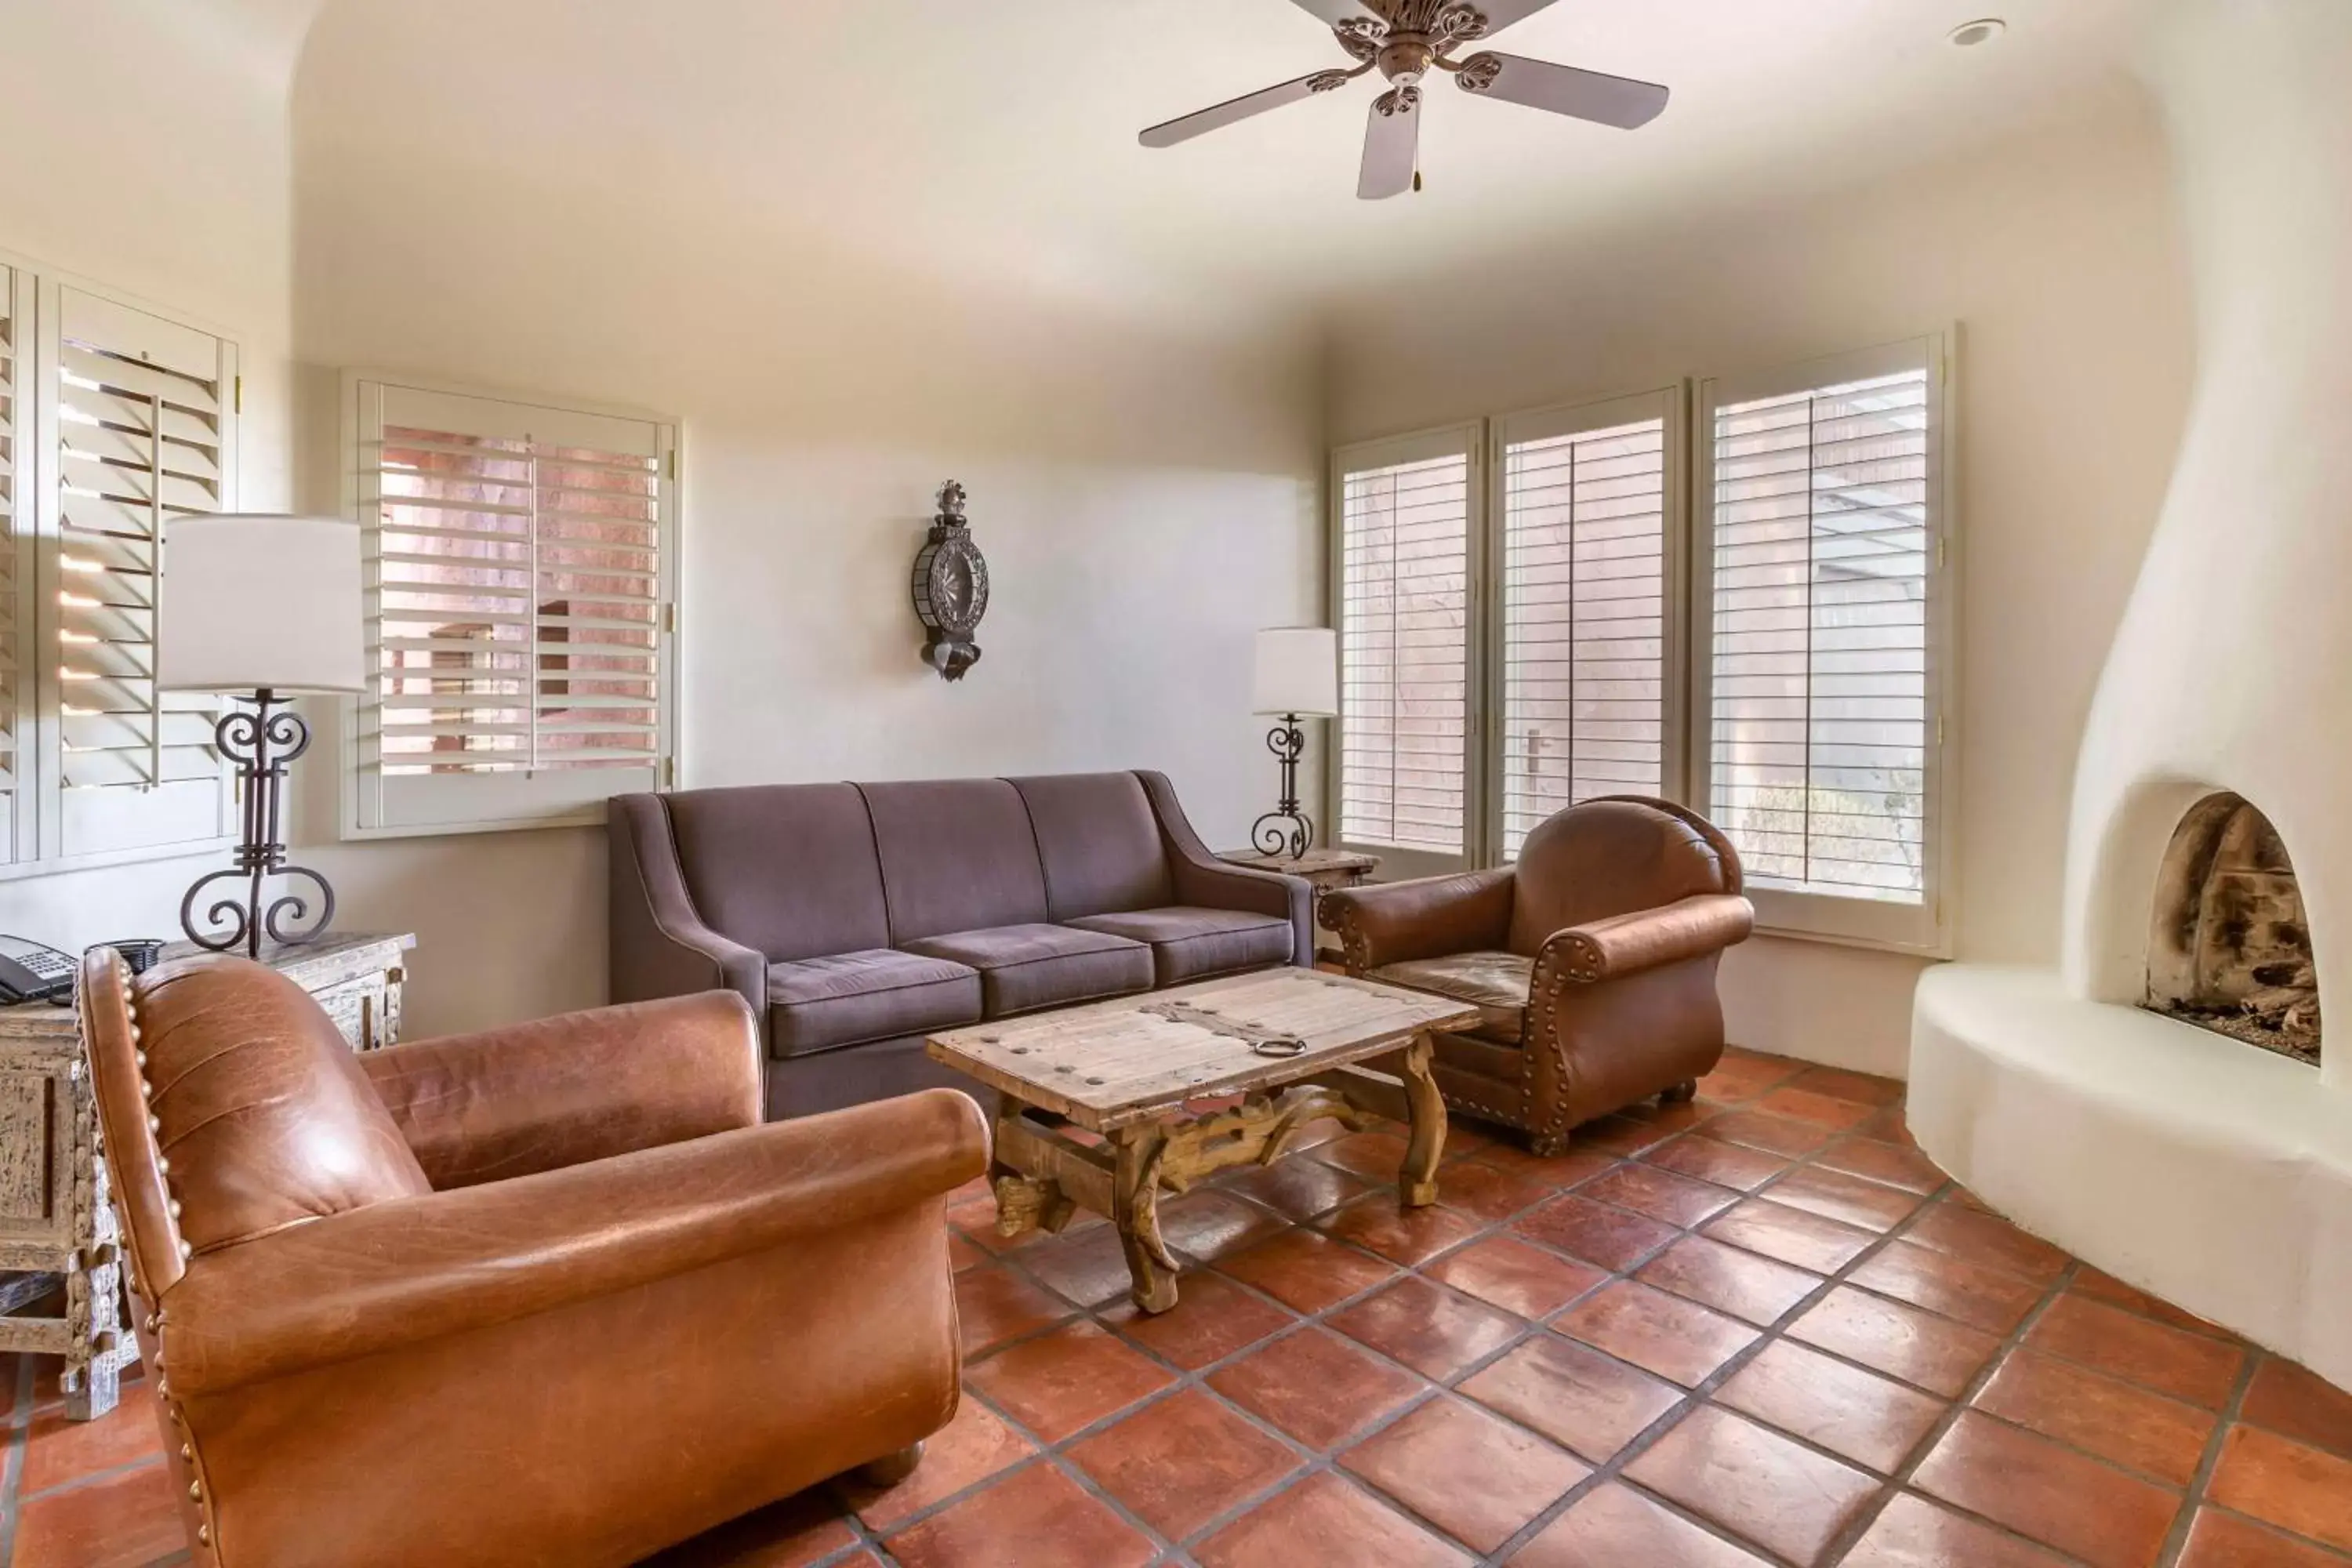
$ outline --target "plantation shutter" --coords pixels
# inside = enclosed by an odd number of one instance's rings
[[[29,817],[19,803],[24,782],[31,772],[20,752],[26,743],[26,719],[36,708],[27,680],[31,667],[20,644],[19,628],[32,626],[32,563],[23,545],[19,514],[20,394],[27,310],[18,298],[19,274],[0,265],[0,866],[26,858],[30,850],[18,840]]]
[[[53,491],[56,542],[40,595],[48,615],[42,684],[56,694],[58,803],[56,839],[47,852],[65,858],[199,845],[226,833],[232,795],[212,734],[219,704],[207,695],[157,692],[153,667],[170,524],[174,518],[227,510],[233,468],[235,348],[204,331],[69,287],[45,289],[42,331],[55,388],[43,440],[50,459],[43,481]]]
[[[372,688],[360,703],[354,833],[414,833],[599,821],[607,796],[667,785],[673,732],[674,426],[659,422],[360,379],[355,384],[360,513],[367,533]]]
[[[1338,455],[1334,482],[1339,500],[1339,602],[1341,664],[1339,837],[1342,845],[1381,852],[1391,875],[1409,875],[1460,868],[1471,858],[1473,641],[1474,530],[1480,486],[1478,429],[1475,426],[1346,449]]]
[[[1600,795],[1664,795],[1674,782],[1667,752],[1670,629],[1668,522],[1680,395],[1670,391],[1593,405],[1509,416],[1497,428],[1502,498],[1498,851],[1504,860],[1515,859],[1528,831],[1558,810]]]
[[[1942,603],[1941,345],[1927,340],[1743,384],[1710,384],[1703,399],[1709,447],[1702,544],[1707,584],[1703,749],[1706,757],[1705,808],[1739,847],[1767,924],[1927,950],[1940,944]]]

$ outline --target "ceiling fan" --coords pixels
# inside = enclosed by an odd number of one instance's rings
[[[1663,86],[1485,49],[1456,61],[1454,52],[1525,18],[1554,0],[1291,0],[1330,26],[1340,47],[1357,62],[1352,68],[1322,70],[1149,128],[1139,137],[1144,147],[1169,147],[1291,102],[1335,90],[1377,68],[1391,86],[1373,100],[1357,194],[1365,200],[1384,199],[1418,187],[1417,157],[1423,81],[1433,68],[1451,73],[1462,90],[1622,129],[1639,128],[1660,115],[1670,95]]]

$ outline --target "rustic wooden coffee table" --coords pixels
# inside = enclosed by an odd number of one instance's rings
[[[1176,1305],[1176,1262],[1159,1233],[1156,1205],[1161,1188],[1180,1194],[1213,1172],[1245,1163],[1269,1164],[1285,1154],[1297,1130],[1324,1117],[1360,1130],[1375,1114],[1412,1124],[1399,1184],[1405,1206],[1433,1204],[1447,1114],[1431,1072],[1431,1031],[1475,1027],[1478,1010],[1447,998],[1296,968],[1263,972],[944,1033],[927,1041],[930,1056],[1000,1091],[992,1171],[1000,1234],[1013,1237],[1035,1226],[1059,1233],[1080,1206],[1108,1216],[1119,1229],[1139,1308],[1156,1314]],[[1239,1106],[1202,1115],[1187,1110],[1187,1101],[1240,1094]],[[1102,1136],[1106,1148],[1069,1136],[1068,1127]],[[1362,1064],[1392,1057],[1397,1077]]]

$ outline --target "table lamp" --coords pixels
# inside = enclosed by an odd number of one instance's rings
[[[232,868],[205,875],[188,889],[181,908],[182,928],[196,945],[218,952],[238,948],[257,959],[264,939],[290,945],[314,941],[333,918],[333,890],[322,875],[288,862],[280,819],[287,770],[310,745],[309,726],[289,702],[293,694],[358,692],[365,686],[360,531],[341,520],[276,515],[223,514],[182,516],[170,522],[163,552],[157,633],[157,690],[223,694],[240,703],[221,717],[215,729],[215,746],[237,769],[242,804],[241,835]],[[265,903],[265,885],[273,878],[306,879],[316,892],[289,891]],[[243,882],[243,901],[224,887],[197,918],[209,887]]]
[[[1297,800],[1297,768],[1306,744],[1301,718],[1337,716],[1339,710],[1337,634],[1328,628],[1284,628],[1263,629],[1256,634],[1253,713],[1279,716],[1283,721],[1268,733],[1267,744],[1280,761],[1280,796],[1276,810],[1259,817],[1252,829],[1252,845],[1261,855],[1296,858],[1303,855],[1314,841],[1315,827]]]

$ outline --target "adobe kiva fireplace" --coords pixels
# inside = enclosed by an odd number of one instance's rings
[[[2278,832],[2260,811],[2236,794],[2221,791],[2200,801],[2183,817],[2159,866],[2148,942],[2147,1006],[2317,1068],[2321,1059],[2321,1022],[2316,972],[2305,910],[2290,857]]]
[[[2148,74],[2165,107],[2197,306],[2197,386],[2170,489],[2088,715],[2075,774],[2057,970],[1952,963],[1923,974],[1915,1001],[1908,1118],[1923,1150],[2000,1211],[2109,1272],[2352,1385],[2352,1047],[2320,1051],[2321,1001],[2352,988],[2352,704],[2343,693],[2352,658],[2352,0],[2167,0]]]

